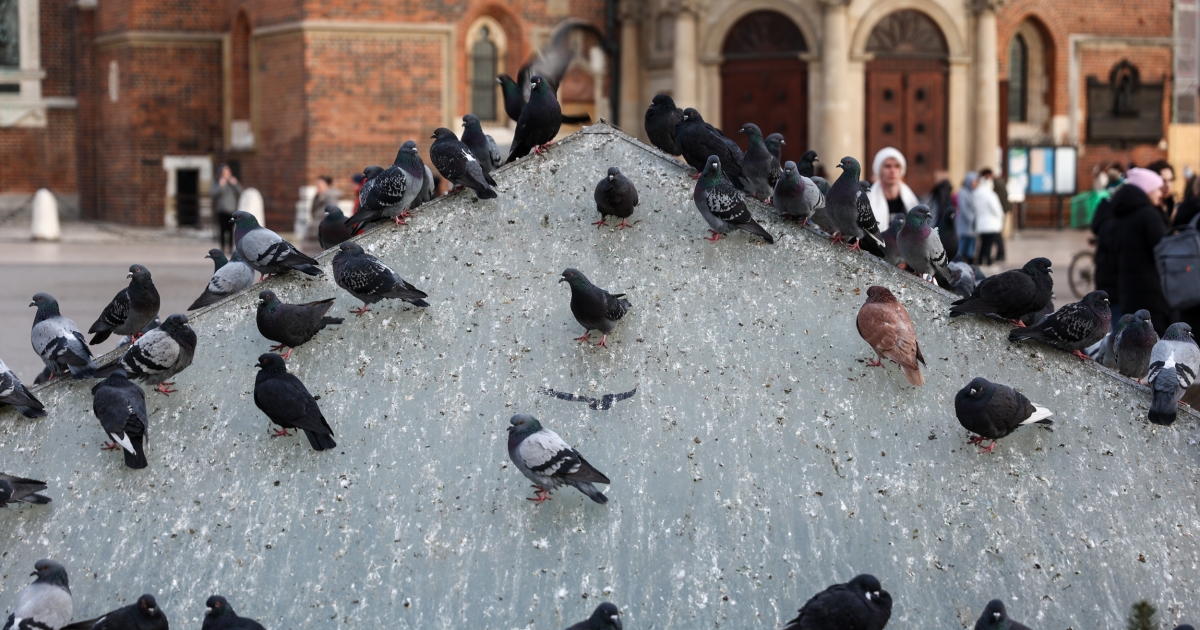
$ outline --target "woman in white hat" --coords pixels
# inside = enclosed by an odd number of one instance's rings
[[[900,151],[892,147],[887,147],[880,150],[875,156],[873,162],[873,172],[876,179],[870,189],[869,197],[876,220],[882,226],[890,225],[890,215],[895,214],[904,214],[919,203],[917,196],[903,180],[907,165],[904,157]]]

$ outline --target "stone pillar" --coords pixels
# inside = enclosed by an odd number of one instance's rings
[[[619,107],[621,127],[627,134],[644,139],[643,119],[645,110],[649,105],[649,101],[642,98],[641,90],[642,86],[640,57],[641,33],[640,25],[645,18],[644,4],[642,0],[626,0],[619,5],[620,14],[621,48],[619,63],[621,71],[621,102],[615,106]]]
[[[687,0],[681,0],[675,3],[675,33],[673,67],[673,98],[680,109],[699,106],[699,77],[697,39],[697,8],[694,2]]]
[[[862,125],[862,116],[854,117],[849,104],[851,90],[863,90],[862,82],[856,83],[847,80],[850,50],[849,37],[847,30],[847,7],[850,0],[822,0],[823,10],[821,41],[821,97],[812,99],[819,109],[819,127],[814,135],[819,157],[826,166],[827,173],[853,149],[852,127]]]
[[[976,14],[975,59],[975,123],[973,131],[975,139],[974,164],[969,167],[975,169],[986,167],[996,168],[998,159],[1000,112],[998,74],[999,61],[998,56],[996,7],[1000,4],[1000,0],[972,0],[972,7]]]

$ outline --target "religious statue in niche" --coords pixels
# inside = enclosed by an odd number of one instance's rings
[[[1136,117],[1138,113],[1136,97],[1139,86],[1139,70],[1127,60],[1122,60],[1111,69],[1109,76],[1109,84],[1112,91],[1112,116],[1117,117]]]
[[[1152,83],[1143,81],[1140,69],[1127,59],[1123,59],[1110,68],[1107,83],[1094,76],[1087,76],[1087,142],[1095,144],[1107,144],[1119,147],[1159,142],[1166,135],[1163,113],[1164,85],[1166,77],[1160,82]]]

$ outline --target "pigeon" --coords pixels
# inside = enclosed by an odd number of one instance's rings
[[[1161,425],[1170,425],[1175,421],[1177,413],[1177,404],[1194,380],[1197,370],[1200,370],[1200,349],[1195,342],[1190,325],[1182,321],[1171,325],[1152,350],[1147,381],[1151,388],[1152,399],[1148,415],[1149,422]]]
[[[522,110],[514,134],[510,154],[504,163],[509,163],[528,154],[532,150],[540,155],[559,132],[562,122],[561,108],[556,96],[542,76],[532,76],[531,81],[532,88],[528,102]]]
[[[169,630],[169,624],[165,614],[159,607],[153,595],[149,594],[144,594],[133,604],[114,610],[98,618],[81,622],[76,622],[65,626],[63,630]]]
[[[64,566],[58,562],[50,559],[41,559],[34,564],[35,571],[31,575],[38,576],[36,580],[24,588],[18,595],[16,603],[2,630],[60,630],[69,623],[73,614],[73,599],[69,589],[67,572]]]
[[[1040,310],[1036,312],[1027,314],[1018,319],[1024,326],[1031,326],[1043,320],[1047,316],[1054,312],[1055,310],[1052,300],[1047,302],[1045,306]],[[977,274],[975,278],[979,278]]]
[[[778,133],[772,133],[764,138],[764,144],[766,148],[779,164],[783,164],[782,153],[782,148],[786,143],[782,134]]]
[[[911,270],[919,274],[932,276],[940,287],[949,291],[953,288],[947,263],[947,256],[938,232],[938,228],[934,227],[929,208],[924,204],[913,207],[907,214],[904,225],[897,237],[897,244],[901,254]]]
[[[429,295],[417,289],[380,260],[364,251],[360,245],[352,241],[341,243],[339,252],[335,256],[332,263],[335,282],[353,296],[364,302],[364,307],[349,311],[359,316],[370,310],[368,306],[386,298],[400,299],[419,307],[428,307],[429,303],[423,300]]]
[[[803,176],[811,178],[815,177],[815,164],[820,161],[816,152],[811,149],[802,154],[798,163],[799,172]]]
[[[363,180],[358,192],[359,209],[354,213],[357,214],[367,202],[368,198],[372,196],[374,187],[378,178],[386,169],[377,165],[373,165],[364,168],[362,172]]]
[[[645,114],[644,128],[649,139],[654,146],[669,155],[680,155],[674,140],[676,128],[683,116],[683,112],[675,104],[670,96],[663,94],[657,94],[653,99]]]
[[[544,387],[540,387],[535,391],[562,400],[574,402],[585,402],[589,408],[595,410],[610,410],[616,402],[630,398],[635,395],[638,387],[636,383],[633,389],[625,392],[605,394],[599,398],[594,398],[568,392],[562,392]]]
[[[1048,409],[1031,403],[1024,395],[1005,385],[991,382],[981,377],[976,377],[957,393],[955,399],[955,411],[960,424],[971,433],[978,434],[971,438],[970,443],[982,446],[983,440],[993,440],[982,452],[992,453],[997,440],[1007,436],[1021,426],[1032,424],[1054,424],[1048,418],[1053,415]]]
[[[244,261],[240,253],[235,249],[227,264],[220,267],[213,274],[204,292],[187,309],[194,310],[214,304],[226,297],[240,292],[254,283],[254,269]]]
[[[16,503],[45,504],[51,502],[50,498],[37,493],[47,488],[47,483],[38,480],[23,478],[0,473],[0,507]]]
[[[8,368],[1,358],[0,361],[0,404],[6,404],[11,405],[24,416],[28,418],[43,417],[47,415],[43,405],[23,384],[15,374]]]
[[[711,156],[720,158],[720,170],[737,190],[746,190],[741,165],[744,156],[740,148],[717,129],[704,121],[698,111],[693,108],[684,109],[683,117],[675,129],[675,144],[685,161],[699,173],[706,169]]]
[[[835,584],[810,598],[800,610],[798,616],[785,624],[782,630],[882,630],[890,619],[892,604],[892,599],[889,593],[883,590],[880,581],[871,574],[861,574],[844,584]]]
[[[760,128],[752,123],[745,123],[738,132],[748,135],[749,144],[742,161],[742,170],[748,184],[747,192],[756,198],[766,202],[772,196],[774,187],[782,173],[780,162],[767,148]]]
[[[1174,630],[1195,630],[1192,625],[1187,624],[1183,624],[1175,627]]]
[[[998,599],[994,599],[987,604],[983,612],[975,624],[974,630],[1030,630],[1027,626],[1011,620],[1007,616],[1004,603]]]
[[[1044,258],[1034,258],[1026,263],[1022,269],[1015,269],[991,276],[978,283],[970,296],[953,302],[950,309],[951,318],[967,313],[994,314],[1008,320],[1015,325],[1025,326],[1018,321],[1022,316],[1039,311],[1050,301],[1053,287],[1051,260]]]
[[[1114,327],[1112,347],[1117,371],[1122,375],[1139,380],[1145,377],[1149,368],[1151,354],[1159,339],[1152,325],[1150,312],[1142,308],[1130,317],[1128,314],[1122,317],[1122,321],[1129,317],[1125,326]]]
[[[421,187],[409,209],[415,209],[426,203],[432,201],[436,193],[437,183],[434,174],[428,165],[421,164],[424,173]]]
[[[148,384],[156,384],[156,390],[165,395],[175,392],[170,379],[188,367],[192,362],[197,342],[196,334],[188,325],[188,317],[182,314],[173,314],[166,319],[161,326],[135,341],[115,363],[100,370],[100,376],[106,376],[120,368],[133,378]]]
[[[781,175],[774,185],[772,196],[773,204],[783,218],[801,220],[807,225],[810,217],[819,209],[825,206],[825,198],[812,180],[799,174],[795,162],[787,161],[784,165]]]
[[[159,294],[153,283],[150,272],[142,265],[135,264],[130,267],[127,276],[130,280],[129,285],[116,294],[89,329],[88,333],[95,333],[88,345],[95,345],[104,341],[112,334],[140,336],[140,332],[144,326],[157,317],[160,305]]]
[[[354,229],[346,225],[347,218],[339,207],[331,204],[326,206],[324,210],[324,217],[318,226],[318,243],[323,250],[331,248],[349,239],[358,234],[362,233],[361,229]]]
[[[870,367],[882,367],[882,359],[887,358],[899,364],[908,382],[918,387],[925,384],[918,362],[925,364],[916,336],[916,332],[906,309],[887,288],[880,286],[870,286],[867,292],[867,299],[858,314],[856,323],[859,334],[875,351],[878,358],[867,363]]]
[[[621,222],[617,226],[620,230],[631,226],[624,221],[632,215],[634,207],[638,205],[638,193],[632,182],[615,165],[608,169],[606,177],[602,178],[595,188],[594,197],[598,210],[601,216],[599,221],[592,223],[599,227],[606,226],[605,216],[613,216],[620,218]]]
[[[343,318],[325,316],[333,304],[335,298],[300,304],[287,304],[280,301],[272,290],[260,291],[256,317],[258,331],[266,338],[279,344],[270,348],[274,351],[289,348],[283,356],[285,360],[289,359],[293,349],[311,340],[316,334],[327,326],[343,323]]]
[[[248,618],[238,616],[231,607],[225,597],[216,595],[209,597],[205,604],[207,608],[201,630],[266,630],[263,626],[256,621]]]
[[[479,162],[467,147],[459,141],[453,132],[445,128],[437,128],[432,136],[435,140],[430,149],[431,161],[442,176],[455,185],[473,189],[477,199],[489,199],[498,198],[497,193],[490,187],[496,185],[489,174],[485,173]]]
[[[228,263],[225,253],[220,248],[210,249],[206,257],[212,260],[214,264],[214,273],[219,270]]]
[[[948,258],[951,261],[955,260],[958,254],[958,247],[959,237],[954,220],[954,212],[949,208],[938,211],[942,213],[938,218],[937,224],[939,235]]]
[[[365,185],[360,192],[360,208],[352,217],[345,220],[346,227],[353,231],[357,231],[368,224],[391,218],[397,226],[405,224],[404,217],[409,216],[409,208],[420,191],[424,176],[424,169],[415,141],[407,140],[400,148],[392,165],[370,180],[371,184],[369,188]]]
[[[118,342],[117,349],[125,348],[135,341],[136,339],[157,328],[161,325],[161,320],[157,317],[156,317],[148,323],[142,328],[140,332],[133,335],[127,335],[122,337]]]
[[[905,262],[902,255],[901,256],[897,242],[898,235],[905,223],[905,215],[897,213],[890,216],[889,225],[887,229],[881,233],[881,238],[884,243],[884,254],[883,258],[886,263],[893,266],[899,266]]]
[[[112,439],[113,443],[103,445],[104,450],[123,449],[126,466],[132,469],[142,469],[148,466],[143,444],[148,424],[144,393],[140,387],[129,380],[123,369],[116,369],[112,374],[92,387],[93,401],[93,413],[99,420],[106,434]]]
[[[754,220],[745,203],[743,196],[722,174],[722,163],[716,155],[711,155],[695,187],[693,198],[696,206],[710,227],[711,237],[707,240],[715,242],[736,228],[758,236],[770,244],[774,242],[773,237]]]
[[[60,315],[58,302],[48,293],[39,293],[33,296],[30,306],[37,306],[37,311],[31,333],[31,341],[34,350],[41,358],[51,374],[50,378],[70,372],[73,379],[80,380],[94,377],[97,368],[84,336],[73,321]]]
[[[607,347],[606,342],[607,335],[615,328],[617,321],[623,317],[631,306],[630,302],[623,298],[625,294],[612,294],[594,285],[577,269],[569,268],[563,271],[559,282],[568,282],[572,294],[570,306],[573,314],[578,322],[586,328],[585,333],[574,340],[583,343],[589,341],[590,330],[599,330],[602,334],[602,340],[595,347]]]
[[[815,185],[817,190],[821,193],[823,201],[822,205],[811,214],[809,223],[814,225],[827,232],[832,233],[835,229],[826,209],[830,187],[829,183],[822,177],[815,176],[808,179]]]
[[[254,401],[257,407],[264,412],[273,423],[283,428],[273,433],[273,437],[289,436],[288,429],[298,429],[304,431],[314,451],[322,451],[336,447],[332,430],[320,410],[314,398],[298,378],[288,372],[283,357],[277,354],[268,353],[260,355],[258,362],[259,371],[255,378]]]
[[[619,610],[613,603],[605,602],[596,607],[596,608],[588,619],[568,627],[567,630],[622,630],[623,626]]]
[[[311,276],[323,275],[323,271],[317,267],[317,261],[304,254],[300,250],[273,231],[260,226],[255,216],[245,211],[238,211],[233,213],[230,221],[235,224],[235,236],[236,249],[246,263],[265,277],[296,270]]]
[[[976,286],[975,275],[973,270],[969,264],[957,261],[947,263],[947,268],[950,274],[951,291],[963,299],[970,297],[974,291]],[[901,216],[896,214],[894,218],[898,218]],[[905,221],[901,217],[900,221]]]
[[[882,259],[886,256],[886,246],[873,212],[870,199],[870,183],[861,179],[858,183],[859,190],[856,195],[855,202],[857,213],[857,222],[868,237],[856,242],[862,249]]]
[[[557,433],[543,427],[535,417],[525,414],[516,414],[510,420],[508,450],[510,458],[520,471],[535,484],[536,496],[530,499],[538,504],[551,499],[550,492],[563,485],[572,485],[597,503],[605,504],[609,499],[595,487],[594,483],[611,484],[610,480],[592,466],[574,449],[569,446]]]
[[[1073,353],[1083,360],[1090,360],[1081,350],[1101,340],[1110,329],[1111,321],[1111,313],[1107,293],[1103,291],[1092,291],[1079,302],[1069,303],[1032,326],[1014,328],[1009,334],[1008,339],[1012,342],[1028,339],[1034,339]]]
[[[558,89],[573,60],[587,54],[580,45],[590,39],[601,42],[607,41],[605,34],[586,20],[578,18],[568,18],[556,24],[547,42],[538,47],[527,63],[520,68],[515,82],[509,75],[500,75],[496,81],[501,84],[506,112],[514,122],[518,122],[524,107],[531,98],[531,77],[536,76],[544,77],[552,93],[557,94]],[[574,116],[563,116],[563,124],[586,124],[592,120],[587,113]]]
[[[472,114],[466,114],[462,120],[464,127],[461,142],[469,149],[481,166],[484,173],[489,174],[502,165],[502,158],[494,139],[489,135],[484,135],[479,118]]]
[[[838,165],[844,171],[832,185],[826,197],[826,211],[835,229],[833,243],[853,240],[851,249],[861,249],[861,240],[866,239],[872,240],[872,245],[877,251],[883,252],[884,244],[878,232],[878,226],[867,202],[865,214],[859,204],[861,191],[858,183],[861,168],[857,160],[851,157],[844,157]],[[874,227],[874,232],[869,228]]]

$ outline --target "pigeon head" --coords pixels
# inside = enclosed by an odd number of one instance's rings
[[[871,187],[871,183],[866,180],[858,180],[858,188],[860,192],[864,193],[868,193]]]
[[[671,96],[664,94],[658,94],[653,97],[652,101],[653,105],[665,108],[675,109],[676,105]]]
[[[881,583],[875,576],[868,574],[860,574],[851,580],[848,585],[859,590],[869,602],[880,602],[883,596],[887,595],[886,591],[883,591]],[[889,601],[891,596],[888,596]]]
[[[973,379],[956,394],[956,404],[961,401],[978,401],[974,404],[981,404],[989,400],[994,391],[994,384],[982,377],[977,377]]]
[[[722,172],[720,160],[717,156],[713,155],[708,158],[705,166],[701,174],[703,179],[709,182],[714,182],[718,180],[722,177]]]
[[[617,630],[622,630],[623,626],[620,615],[619,609],[613,604],[609,602],[605,602],[596,607],[589,620],[589,625],[594,628],[614,628]]]
[[[532,101],[535,97],[545,97],[552,96],[552,92],[547,81],[543,77],[534,75],[530,82],[532,87],[531,90],[530,100]]]
[[[986,606],[981,617],[987,624],[993,624],[998,623],[1006,618],[1006,609],[1004,603],[998,599],[992,599]]]
[[[858,181],[861,173],[861,167],[859,163],[855,158],[848,156],[842,158],[837,167],[843,169],[843,176],[851,177],[854,181]]]
[[[457,137],[451,130],[441,127],[434,130],[432,137],[436,140],[450,139],[457,140]]]
[[[259,356],[257,366],[260,370],[270,373],[279,373],[286,372],[286,365],[285,361],[281,355],[273,353],[265,353]]]
[[[1107,311],[1110,309],[1108,295],[1105,291],[1092,291],[1083,298],[1082,302],[1094,311]]]
[[[1173,341],[1194,341],[1191,326],[1184,322],[1178,322],[1169,326],[1163,337],[1164,340]]]
[[[462,121],[465,129],[473,129],[481,128],[481,124],[477,116],[473,114],[467,114],[463,116]]]
[[[889,289],[881,286],[870,286],[867,291],[867,298],[866,303],[893,303],[898,301]]]
[[[812,150],[807,150],[801,157],[801,162],[815,163],[819,162],[816,152]]]
[[[205,615],[206,617],[215,619],[221,617],[226,614],[232,614],[233,612],[227,600],[223,596],[213,595],[208,598],[205,605],[207,609]]]
[[[59,315],[59,306],[56,300],[48,293],[41,292],[34,295],[30,307],[37,306],[37,322],[47,318]]]
[[[160,613],[156,600],[152,594],[144,594],[137,600],[138,612],[144,616],[152,618],[158,616]]]
[[[613,181],[617,177],[621,175],[619,167],[613,166],[608,169],[607,173],[607,177],[609,181]]]
[[[1050,274],[1052,273],[1050,260],[1045,258],[1034,258],[1027,262],[1023,268],[1024,272],[1032,276],[1042,274]]]
[[[61,563],[51,559],[43,559],[36,562],[34,566],[34,571],[29,575],[38,577],[35,583],[46,583],[58,585],[64,588],[68,588],[68,577],[66,569]]]
[[[255,216],[245,211],[235,211],[231,217],[230,222],[236,225],[238,229],[248,230],[260,226]]]
[[[363,169],[364,181],[365,182],[375,178],[385,170],[385,169],[379,166],[369,166]]]
[[[277,309],[281,306],[277,297],[271,290],[264,290],[259,293],[259,308],[264,308],[269,311],[273,311]]]
[[[932,218],[930,210],[927,205],[921,204],[911,209],[908,213],[906,219],[908,225],[914,228],[920,228],[925,226],[930,223]]]
[[[1124,343],[1131,342],[1135,345],[1143,347],[1152,347],[1158,339],[1153,327],[1150,313],[1143,308],[1132,315],[1128,314],[1122,316],[1121,320],[1129,319],[1124,326],[1119,325],[1113,328],[1114,333],[1123,328],[1129,328],[1123,335]]]
[[[503,94],[508,95],[519,93],[519,88],[510,75],[502,74],[497,77],[496,82],[501,86]]]
[[[747,134],[752,141],[757,140],[762,140],[762,133],[760,128],[756,124],[750,123],[746,123],[739,129],[738,133]]]
[[[508,430],[511,434],[524,435],[531,434],[541,430],[541,426],[538,420],[532,416],[527,414],[516,414],[510,418],[510,426]]]
[[[4,479],[0,479],[0,507],[6,507],[6,503],[10,501],[15,490],[11,483]]]
[[[699,112],[694,108],[686,108],[683,112],[682,117],[682,121],[687,121],[704,122]]]
[[[412,140],[407,140],[402,144],[397,153],[394,164],[398,165],[411,163],[413,156],[419,156],[419,152],[416,143]]]
[[[130,278],[140,283],[145,283],[151,279],[151,275],[148,269],[143,266],[138,264],[130,266],[127,278]]]
[[[217,260],[224,259],[226,254],[220,249],[215,248],[211,249],[205,257],[210,259]]]
[[[344,216],[342,211],[340,207],[331,204],[325,207],[324,212],[327,216],[337,220],[343,220]]]
[[[765,142],[768,147],[778,150],[779,147],[787,144],[782,134],[777,133],[773,133],[765,137]]]
[[[590,281],[579,270],[572,268],[568,268],[562,272],[559,282],[567,282],[573,288],[584,288],[591,285]]]
[[[345,241],[339,244],[340,253],[344,252],[344,253],[352,255],[359,255],[364,253],[363,248],[357,242],[349,241]]]
[[[169,333],[181,331],[185,329],[189,320],[185,314],[172,314],[166,319],[160,327],[162,330]]]
[[[789,178],[796,173],[797,169],[796,163],[792,161],[785,162],[783,167],[783,171]]]

